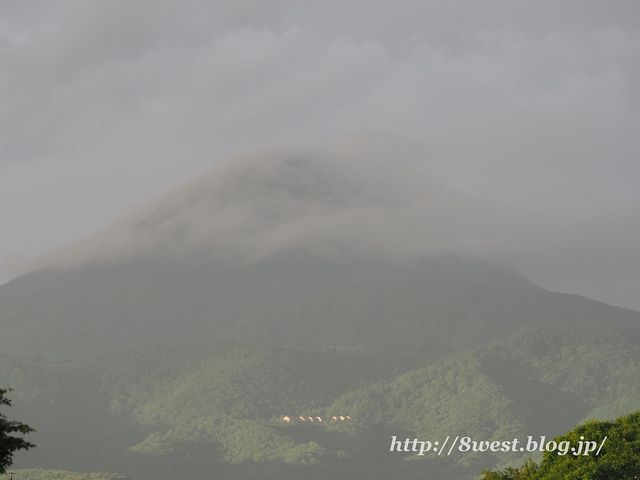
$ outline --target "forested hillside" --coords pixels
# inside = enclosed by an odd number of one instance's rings
[[[136,347],[89,361],[64,364],[2,356],[0,374],[4,382],[15,389],[13,414],[39,430],[30,438],[39,448],[19,455],[15,467],[118,472],[132,479],[168,479],[180,474],[198,477],[216,471],[223,478],[387,478],[391,475],[412,478],[474,478],[482,469],[522,463],[528,453],[454,452],[449,458],[389,451],[391,436],[442,442],[446,436],[466,435],[483,440],[525,439],[527,435],[558,435],[589,418],[608,419],[640,408],[640,381],[637,376],[640,359],[640,331],[570,324],[530,326],[485,348],[446,357],[354,349],[343,351],[332,348],[293,348],[205,342]],[[315,422],[283,421],[283,416],[313,418]]]

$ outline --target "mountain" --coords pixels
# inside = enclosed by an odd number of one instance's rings
[[[474,258],[484,253],[491,258],[532,228],[527,220],[448,190],[399,159],[377,161],[375,154],[330,153],[295,147],[281,147],[220,163],[199,176],[137,206],[129,208],[103,229],[30,263],[32,271],[0,287],[0,351],[15,355],[40,356],[47,360],[75,359],[111,352],[128,345],[152,341],[231,340],[293,346],[341,346],[439,352],[458,352],[489,343],[497,337],[531,324],[562,321],[605,324],[611,326],[640,326],[640,313],[614,307],[576,296],[548,292],[498,264]],[[504,236],[510,230],[521,232],[514,237]]]
[[[233,161],[127,211],[102,230],[29,263],[30,272],[0,287],[0,386],[16,389],[11,415],[39,430],[31,438],[38,448],[16,455],[16,467],[47,469],[29,473],[38,477],[74,476],[78,472],[115,472],[140,480],[179,478],[275,479],[377,479],[398,478],[471,479],[483,470],[525,461],[523,451],[454,453],[446,456],[389,450],[391,437],[435,441],[464,436],[495,442],[535,435],[557,436],[587,418],[609,418],[640,409],[638,375],[640,364],[640,313],[577,296],[547,291],[497,263],[475,258],[513,258],[538,225],[494,206],[459,195],[420,177],[414,169],[318,157],[317,151],[278,151]]]
[[[344,346],[447,351],[460,351],[489,343],[492,339],[531,324],[562,321],[598,323],[613,326],[640,326],[640,313],[610,306],[574,295],[553,293],[537,287],[509,270],[481,261],[448,256],[402,263],[356,256],[326,258],[286,253],[263,261],[241,264],[207,260],[193,261],[153,260],[125,262],[66,270],[43,270],[24,275],[0,287],[0,349],[7,354],[41,357],[52,360],[72,359],[110,352],[130,344],[154,341],[176,341],[203,338],[297,346]]]

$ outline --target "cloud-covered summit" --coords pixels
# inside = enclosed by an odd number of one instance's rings
[[[288,249],[305,249],[317,253],[358,250],[394,256],[446,253],[488,254],[493,235],[503,229],[499,225],[511,221],[496,206],[492,208],[449,191],[415,167],[407,150],[396,148],[393,143],[355,135],[322,150],[288,145],[236,157],[138,206],[129,207],[105,228],[85,238],[30,262],[28,268],[47,267],[73,267],[81,264],[117,260],[143,255],[208,255],[221,258],[249,261]]]
[[[326,251],[355,248],[395,255],[453,250],[498,258],[541,285],[640,308],[637,243],[639,193],[640,57],[640,2],[546,1],[522,3],[496,0],[463,5],[445,0],[376,2],[331,0],[296,2],[290,0],[221,2],[194,0],[183,4],[142,0],[135,2],[86,0],[82,2],[0,2],[0,94],[4,93],[0,119],[1,264],[18,264],[10,258],[40,258],[12,271],[0,269],[0,283],[12,279],[14,273],[45,265],[70,265],[153,252],[184,255],[199,250],[228,257],[254,259],[296,245]],[[415,153],[374,144],[356,154],[324,148],[313,162],[333,156],[366,158],[366,162],[345,162],[325,168],[348,185],[346,203],[331,205],[281,192],[250,204],[223,204],[208,197],[190,207],[175,200],[145,200],[243,151],[257,152],[278,144],[318,145],[319,139],[356,131],[388,132],[424,144],[430,153],[411,165],[396,164]],[[100,233],[91,235],[130,203],[136,204]],[[424,181],[420,171],[430,171],[445,187]],[[54,254],[41,255],[81,237],[86,239]],[[216,169],[211,178],[233,170],[230,164]]]
[[[65,268],[157,256],[174,258],[205,257],[234,262],[254,262],[282,252],[297,250],[312,255],[369,254],[395,260],[405,260],[423,256],[455,254],[501,262],[541,286],[553,290],[574,292],[623,306],[638,307],[624,300],[638,287],[636,244],[640,235],[637,206],[629,205],[604,214],[581,217],[563,215],[539,216],[507,204],[462,194],[430,177],[424,167],[430,163],[424,148],[390,135],[354,134],[325,142],[322,148],[302,147],[290,144],[236,156],[169,190],[121,212],[109,225],[82,239],[35,258],[6,265],[17,274],[41,268]],[[606,294],[602,295],[602,277],[608,278]]]

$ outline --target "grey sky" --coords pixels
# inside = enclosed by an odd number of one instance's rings
[[[370,170],[364,159],[386,151],[385,168],[416,172],[434,180],[450,208],[432,214],[449,220],[444,227],[449,236],[463,234],[478,239],[478,252],[504,261],[541,286],[640,309],[640,254],[636,246],[640,237],[640,51],[640,2],[539,1],[533,2],[490,1],[245,1],[230,2],[90,1],[30,2],[0,1],[0,221],[0,261],[5,263],[4,280],[11,278],[11,267],[86,236],[108,224],[125,208],[176,185],[233,156],[291,142],[330,150],[331,139],[352,132],[365,132],[353,165]],[[374,217],[383,245],[413,244],[424,232],[417,227],[400,237],[382,235],[394,225],[382,222]],[[407,223],[420,212],[421,195],[406,211]],[[481,227],[472,221],[479,208],[490,217]]]

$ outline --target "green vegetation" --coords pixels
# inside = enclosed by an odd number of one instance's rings
[[[15,437],[10,433],[18,433],[25,434],[36,431],[30,426],[17,421],[9,421],[5,415],[0,414],[0,474],[6,472],[6,468],[12,464],[14,452],[18,450],[28,450],[36,445],[30,443],[19,437]],[[11,406],[11,401],[4,396],[9,390],[0,389],[0,405],[4,405]]]
[[[441,363],[410,371],[389,382],[378,382],[347,393],[334,406],[363,420],[397,425],[424,438],[444,438],[448,435],[466,435],[491,441],[561,432],[588,418],[611,418],[627,412],[640,409],[640,380],[636,374],[640,369],[640,338],[636,330],[618,330],[595,327],[588,329],[574,325],[544,325],[527,328],[487,348],[450,358]],[[518,454],[513,452],[513,459],[506,455],[496,461],[517,461]],[[475,455],[467,454],[460,460],[471,463]],[[485,453],[477,457],[484,462],[491,456]]]
[[[384,350],[321,348],[292,348],[224,342],[205,342],[132,347],[111,355],[76,363],[54,363],[0,356],[0,377],[19,387],[15,413],[40,430],[33,437],[39,448],[15,459],[17,466],[83,471],[118,471],[130,478],[154,480],[186,476],[201,478],[215,472],[221,478],[301,478],[417,478],[472,479],[484,469],[521,465],[531,455],[524,452],[455,452],[449,458],[389,451],[391,436],[442,441],[446,436],[465,435],[488,441],[544,435],[549,439],[591,419],[610,419],[640,408],[640,331],[568,324],[529,326],[482,349],[443,358]],[[323,417],[323,423],[283,422],[283,415]],[[350,415],[349,421],[327,421],[334,415]]]
[[[574,453],[569,450],[565,455],[559,455],[557,451],[545,451],[543,459],[539,465],[532,461],[527,462],[521,469],[511,467],[501,471],[484,471],[482,480],[555,480],[560,478],[568,480],[634,479],[640,474],[640,411],[618,418],[615,422],[605,421],[590,421],[553,440],[557,444],[564,442],[576,449]],[[584,455],[586,442],[594,442],[588,455]]]
[[[39,424],[39,448],[36,456],[23,459],[21,466],[37,466],[88,471],[121,471],[133,478],[167,477],[172,472],[204,472],[221,469],[247,471],[249,464],[273,464],[276,470],[290,468],[296,472],[301,466],[345,464],[347,455],[342,447],[349,448],[355,442],[339,431],[330,431],[321,425],[286,425],[280,418],[286,414],[321,415],[344,392],[380,378],[391,378],[424,361],[414,357],[376,355],[357,351],[340,352],[335,349],[302,349],[201,342],[196,344],[160,345],[142,348],[131,348],[118,354],[79,364],[49,363],[5,357],[0,359],[0,375],[22,386],[24,416]],[[368,460],[376,453],[361,447]]]
[[[117,474],[99,473],[82,473],[60,470],[30,469],[23,469],[14,471],[14,479],[17,480],[126,480],[126,477]]]

